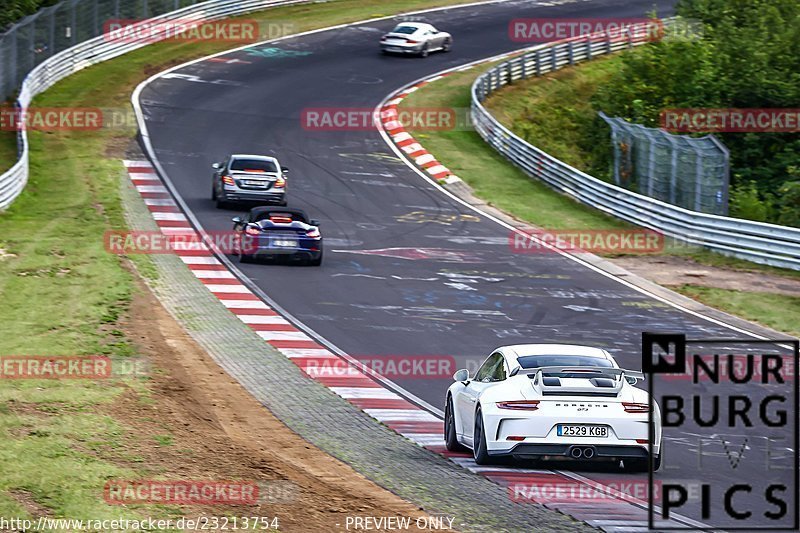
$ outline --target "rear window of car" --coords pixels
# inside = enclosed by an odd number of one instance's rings
[[[605,358],[587,356],[561,355],[535,355],[533,356],[521,356],[517,358],[520,365],[523,369],[532,369],[551,366],[590,367],[599,367],[612,368],[613,366],[611,361]]]
[[[417,27],[400,25],[394,28],[391,33],[412,34],[418,30],[418,28]]]
[[[277,172],[277,168],[274,162],[265,160],[243,159],[235,159],[231,165],[231,170],[245,172]]]

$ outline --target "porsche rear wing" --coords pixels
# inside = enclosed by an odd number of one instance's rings
[[[527,374],[531,378],[533,388],[543,396],[552,395],[596,396],[601,397],[616,397],[624,386],[626,377],[632,377],[640,380],[644,380],[644,373],[637,371],[603,367],[569,367],[556,366],[533,369],[520,369],[520,372]],[[560,378],[562,374],[568,374],[570,379],[587,379],[593,385],[576,387],[562,386]]]

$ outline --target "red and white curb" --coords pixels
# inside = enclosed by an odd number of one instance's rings
[[[397,108],[406,97],[417,90],[434,81],[450,74],[449,72],[431,78],[401,90],[389,97],[389,99],[380,110],[380,124],[389,135],[392,140],[416,165],[433,178],[444,183],[452,183],[461,180],[456,176],[449,169],[437,161],[435,157],[422,147],[406,129],[399,120]]]
[[[550,471],[478,466],[469,453],[455,453],[445,450],[442,420],[386,388],[374,376],[378,375],[368,369],[359,368],[321,345],[274,310],[242,283],[201,241],[199,233],[194,229],[149,162],[125,160],[124,164],[131,180],[163,234],[191,236],[193,244],[185,249],[178,247],[173,251],[208,290],[234,315],[271,346],[291,360],[306,374],[375,419],[422,447],[442,455],[468,470],[482,475],[508,488],[508,497],[516,501],[539,503],[567,514],[607,531],[634,531],[647,529],[646,503],[598,483]]]

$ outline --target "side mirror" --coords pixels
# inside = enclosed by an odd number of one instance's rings
[[[219,165],[221,164],[216,162],[211,165],[213,169],[219,169],[221,165]]]
[[[319,227],[320,225],[320,221],[316,219],[310,219],[309,222],[310,225]]]
[[[288,173],[289,171],[290,170],[286,167],[281,167],[281,172],[284,173]]]
[[[454,373],[453,377],[454,381],[463,382],[465,382],[469,380],[469,371],[466,369],[459,369]]]
[[[235,224],[239,225],[243,223],[243,221],[241,217],[237,216],[231,219]]]

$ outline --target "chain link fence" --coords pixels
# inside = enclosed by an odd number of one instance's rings
[[[610,118],[600,111],[599,116],[611,127],[611,135],[614,154],[614,180],[617,185],[665,202],[698,212],[721,215],[728,215],[729,163],[729,152],[721,142],[712,135],[699,138],[671,134],[661,129],[630,123],[620,118]]]

